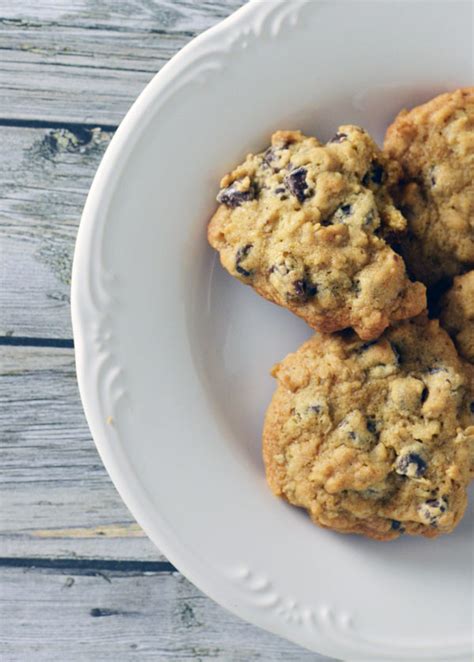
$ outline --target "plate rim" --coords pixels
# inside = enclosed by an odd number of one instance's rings
[[[181,67],[191,63],[195,52],[218,34],[229,35],[241,25],[251,28],[264,20],[268,7],[264,0],[250,0],[232,14],[193,39],[161,68],[146,86],[126,114],[110,143],[95,175],[81,217],[74,253],[71,287],[71,313],[75,350],[76,370],[81,401],[94,442],[103,463],[120,496],[134,517],[158,549],[196,586],[224,608],[253,624],[315,652],[331,655],[340,655],[343,646],[331,645],[325,632],[315,644],[304,643],[291,624],[269,622],[248,602],[233,600],[229,591],[220,587],[218,572],[209,573],[210,567],[203,564],[195,556],[191,559],[173,532],[155,512],[152,518],[146,505],[148,497],[138,478],[116,444],[116,432],[113,426],[104,421],[89,381],[88,359],[85,355],[91,310],[90,300],[94,298],[84,294],[83,285],[84,264],[89,277],[93,271],[88,245],[91,236],[101,232],[105,226],[106,213],[97,213],[111,200],[106,183],[120,178],[121,164],[126,161],[125,155],[131,151],[146,129],[146,113],[149,106],[180,71]],[[376,655],[379,660],[411,659],[420,652],[414,648],[390,652],[382,657],[379,647],[374,653],[372,641],[367,646],[346,655],[346,659],[370,659],[364,655]],[[464,659],[465,651],[456,647],[442,652],[443,659]],[[309,4],[310,0],[291,0],[291,8],[296,12],[302,7]],[[273,0],[271,10],[288,6],[284,0]],[[436,659],[422,655],[415,659]]]

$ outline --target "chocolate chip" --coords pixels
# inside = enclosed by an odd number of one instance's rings
[[[448,500],[446,496],[444,496],[440,498],[442,499],[435,498],[437,499],[430,499],[425,502],[429,506],[438,508],[443,509],[444,507],[443,513],[446,509],[446,506],[448,502]]]
[[[248,256],[253,246],[252,244],[248,244],[242,247],[237,250],[235,262],[235,268],[237,272],[245,277],[250,277],[252,274],[252,272],[242,267],[241,264]]]
[[[473,413],[474,415],[474,401],[470,403],[470,409],[471,413]]]
[[[315,296],[317,292],[317,286],[313,284],[306,278],[294,281],[293,285],[296,296],[296,298],[303,302]]]
[[[327,227],[333,224],[332,218],[331,217],[329,218],[320,220],[320,225],[323,227]]]
[[[280,201],[283,201],[288,199],[287,190],[284,186],[280,186],[275,189],[274,188],[274,193],[279,196]]]
[[[392,520],[391,525],[391,529],[394,530],[400,530],[401,533],[403,530],[403,528],[401,522],[397,520]]]
[[[382,184],[384,180],[385,176],[385,172],[383,168],[377,161],[373,161],[368,172],[364,176],[362,180],[362,184],[367,187],[370,182],[378,185]]]
[[[312,405],[308,407],[308,410],[314,413],[321,413],[322,409],[321,405]]]
[[[441,514],[442,513],[446,512],[447,507],[445,502],[444,503],[438,499],[430,499],[426,501],[426,505],[430,506],[431,508],[435,508],[439,510]]]
[[[289,173],[285,178],[285,183],[290,191],[297,199],[302,204],[306,198],[310,196],[310,193],[308,185],[306,181],[307,169],[303,167],[299,167]]]
[[[331,143],[341,143],[347,140],[347,134],[341,132],[340,134],[339,132],[334,135],[334,137],[328,142]]]
[[[319,403],[315,402],[317,403],[305,407],[293,409],[291,410],[291,414],[306,424],[315,425],[318,418],[320,414],[324,414],[327,408],[323,402]]]
[[[274,170],[278,172],[279,168],[274,166],[274,162],[278,160],[278,157],[273,147],[269,147],[265,152],[263,156],[264,165],[265,164],[273,169]]]
[[[435,498],[426,500],[425,503],[420,506],[418,510],[425,523],[435,527],[437,526],[438,519],[447,511],[448,503],[447,499],[444,495],[441,499]]]
[[[289,143],[287,143],[277,146],[272,146],[267,149],[264,153],[263,158],[263,165],[271,168],[274,172],[278,172],[283,169],[287,167],[286,162],[287,150]]]
[[[321,226],[326,227],[334,224],[338,224],[345,223],[347,218],[353,213],[353,208],[351,204],[347,203],[340,206],[329,216],[323,219],[319,222]]]
[[[376,433],[377,431],[377,425],[375,419],[371,418],[368,418],[367,421],[367,429],[372,433]]]
[[[276,159],[275,154],[273,147],[269,147],[264,153],[263,157],[264,161],[268,164],[269,164]]]
[[[413,452],[397,457],[396,466],[396,472],[400,475],[404,475],[410,477],[421,477],[426,472],[427,464],[421,456]]]
[[[239,190],[236,186],[237,182],[234,182],[228,187],[221,189],[216,198],[218,202],[231,208],[235,208],[248,201],[255,199],[257,196],[257,191],[255,185],[251,185],[247,190]]]
[[[443,508],[448,505],[448,497],[442,495],[441,499],[429,499],[425,502],[430,506],[435,506],[438,508]]]
[[[421,403],[424,403],[427,399],[429,395],[429,389],[425,386],[422,391],[420,398],[421,399]]]

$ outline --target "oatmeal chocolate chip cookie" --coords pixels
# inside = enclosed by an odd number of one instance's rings
[[[444,297],[441,304],[441,324],[450,334],[454,341],[461,356],[474,365],[474,270],[462,276],[459,276],[454,279],[454,284]]]
[[[342,126],[330,142],[322,146],[315,137],[306,137],[297,131],[278,131],[272,137],[271,146],[264,152],[248,156],[244,163],[223,178],[217,199],[221,204],[209,224],[208,233],[209,242],[220,254],[222,264],[230,273],[268,299],[293,311],[317,330],[330,332],[352,326],[363,339],[376,338],[393,321],[414,316],[424,309],[426,304],[424,286],[408,280],[402,258],[389,247],[384,237],[404,230],[407,222],[393,204],[386,188],[397,179],[398,167],[388,162],[366,132],[356,126]]]
[[[387,156],[398,161],[403,171],[400,186],[392,191],[399,206],[408,220],[408,231],[401,244],[401,251],[409,269],[415,277],[430,285],[445,277],[451,277],[474,267],[474,88],[467,88],[439,96],[425,104],[400,113],[387,131],[384,148]]]
[[[431,537],[450,532],[462,518],[466,505],[466,488],[469,481],[469,463],[474,452],[474,412],[467,384],[468,377],[450,338],[435,320],[429,321],[423,316],[413,320],[401,322],[386,331],[377,341],[363,342],[353,334],[316,335],[274,367],[273,374],[278,379],[278,386],[266,415],[263,436],[263,452],[268,483],[275,494],[308,511],[315,523],[341,532],[362,534],[380,540],[396,538],[402,533]]]

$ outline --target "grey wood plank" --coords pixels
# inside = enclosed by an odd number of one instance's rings
[[[162,65],[194,36],[227,16],[243,4],[245,0],[225,0],[202,2],[192,2],[184,0],[129,0],[119,3],[109,0],[96,3],[87,0],[65,1],[31,0],[18,3],[0,0],[0,118],[42,119],[94,123],[119,123],[132,102]]]
[[[304,650],[286,641],[248,624],[219,607],[178,574],[147,572],[123,573],[105,570],[30,569],[0,567],[0,646],[3,662],[14,662],[26,660],[72,662],[149,659],[160,661],[184,662],[188,661],[247,662],[254,660],[265,662],[286,662],[321,661],[329,659]]]
[[[101,0],[97,2],[90,0],[23,0],[19,3],[8,0],[0,0],[0,22],[37,27],[47,24],[62,25],[68,27],[82,27],[92,29],[105,29],[124,32],[133,30],[145,32],[156,31],[171,33],[199,32],[209,27],[215,22],[222,19],[246,2],[246,0],[122,0]]]
[[[58,277],[53,266],[41,256],[41,242],[4,236],[0,233],[0,336],[27,336],[68,338],[72,337],[69,308],[69,285]],[[71,264],[74,240],[69,241],[63,240],[61,244],[61,252],[57,255],[63,266]]]
[[[70,274],[76,233],[85,199],[96,169],[113,134],[98,128],[71,127],[71,129],[35,129],[0,126],[0,137],[3,157],[0,164],[0,335],[11,335],[49,337],[72,337],[69,307]]]
[[[159,560],[164,558],[143,533],[118,496],[102,464],[90,435],[83,413],[76,384],[73,350],[0,346],[0,450],[2,457],[2,470],[0,478],[0,555],[11,557],[84,557]]]

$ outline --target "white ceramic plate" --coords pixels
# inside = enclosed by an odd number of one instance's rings
[[[472,514],[468,515],[453,535],[433,541],[408,538],[385,544],[322,530],[310,524],[305,514],[274,498],[266,487],[260,452],[261,423],[274,386],[268,372],[273,365],[312,333],[301,320],[261,299],[225,274],[205,240],[206,223],[214,208],[218,179],[249,151],[264,147],[273,129],[299,128],[327,139],[341,122],[361,123],[380,141],[387,124],[401,107],[426,100],[438,92],[469,84],[472,72],[472,4],[468,2],[271,1],[251,3],[191,43],[161,70],[136,102],[113,139],[92,186],[79,231],[73,274],[73,320],[79,382],[86,414],[99,452],[121,496],[149,536],[179,569],[212,598],[245,619],[318,652],[350,660],[469,660],[472,619]]]

